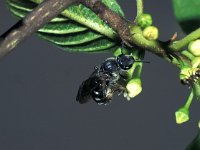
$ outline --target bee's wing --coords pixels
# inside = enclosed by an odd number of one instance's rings
[[[83,81],[81,85],[80,84],[79,89],[77,94],[76,101],[77,101],[82,104],[85,103],[87,103],[91,98],[92,100],[91,91],[94,87],[93,88],[94,84],[92,84],[92,80],[97,77],[96,76],[98,73],[98,69],[99,71],[98,67],[90,76],[87,80]]]
[[[82,83],[79,87],[78,93],[77,94],[76,101],[77,101],[82,104],[88,102],[91,98],[91,91],[90,93],[91,89],[91,79],[90,78],[86,80],[82,82]]]

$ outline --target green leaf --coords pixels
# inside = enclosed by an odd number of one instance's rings
[[[74,5],[63,11],[59,16],[55,18],[49,23],[44,26],[39,30],[37,35],[42,38],[46,40],[60,48],[66,51],[71,51],[92,52],[103,51],[107,50],[112,51],[120,46],[116,40],[117,36],[116,32],[112,29],[92,11],[80,3],[79,5]],[[7,0],[10,11],[17,17],[22,18],[26,16],[26,14],[33,10],[37,5],[44,0]],[[102,2],[115,12],[122,16],[124,15],[118,3],[114,0],[102,0]]]
[[[124,16],[124,14],[120,6],[116,1],[117,0],[101,0],[104,4],[115,12],[122,16]]]
[[[64,10],[61,14],[66,17],[71,19],[79,23],[88,27],[89,28],[101,33],[102,34],[108,37],[113,39],[116,38],[117,35],[115,31],[113,30],[101,19],[92,11],[88,8],[81,4],[77,4],[79,5],[73,5],[69,7],[70,8]],[[34,2],[38,0],[30,0]]]
[[[40,32],[56,34],[60,34],[73,33],[87,30],[87,28],[82,25],[70,20],[69,20],[65,17],[60,16],[55,18],[51,21],[52,22],[45,25],[39,30]],[[10,4],[10,10],[13,14],[19,18],[21,18],[25,17],[28,12],[32,10],[20,9],[24,7],[19,6],[19,4],[22,4],[22,1],[19,2],[21,3],[10,3],[14,0],[9,0]]]
[[[7,0],[8,4],[13,7],[21,10],[27,11],[31,12],[29,11],[33,11],[31,10],[37,6],[38,5],[30,1],[26,0],[27,1],[19,0]]]
[[[7,0],[7,2],[9,6],[10,11],[17,17],[20,18],[24,18],[27,14],[28,13],[32,11],[34,7],[38,6],[32,2],[30,2],[26,0],[25,1],[23,0]],[[52,22],[59,22],[68,20],[67,18],[60,15],[55,18],[50,21]]]
[[[61,45],[75,45],[82,44],[84,43],[93,41],[103,36],[100,34],[95,33],[97,32],[88,31],[90,32],[85,31],[87,32],[80,32],[77,34],[78,33],[73,34],[69,34],[59,35],[61,36],[54,35],[43,33],[38,33],[39,36],[44,39],[56,44]]]
[[[101,38],[103,39],[99,39],[92,42],[86,43],[80,45],[72,46],[59,46],[63,49],[67,51],[76,51],[89,52],[93,52],[93,51],[97,52],[98,51],[102,51],[107,50],[105,51],[112,49],[114,47],[116,47],[114,42],[112,40]]]
[[[55,34],[66,34],[79,32],[87,30],[87,28],[81,25],[76,23],[77,22],[72,21],[68,20],[70,21],[60,22],[55,22],[44,25],[43,28],[42,28],[39,30],[37,31],[41,32]]]
[[[200,0],[173,0],[173,6],[175,15],[177,20],[182,28],[184,32],[188,34],[189,33],[200,27]]]

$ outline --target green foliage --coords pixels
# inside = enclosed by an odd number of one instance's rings
[[[117,36],[116,32],[112,29],[92,11],[81,4],[77,5],[71,6],[69,8],[63,11],[61,15],[58,16],[52,20],[37,32],[38,36],[54,44],[58,47],[66,51],[94,52],[95,51],[112,51],[116,49],[121,46],[118,40],[117,41]],[[37,5],[44,0],[7,0],[10,11],[18,18],[22,18],[26,16],[26,14],[33,10]],[[122,16],[124,16],[123,12],[120,7],[116,0],[102,0],[102,2],[115,12]]]
[[[110,8],[115,12],[122,16],[124,16],[124,14],[120,6],[116,1],[117,0],[101,0],[104,4]]]
[[[200,24],[200,10],[199,12],[200,4],[200,0],[173,0],[173,4],[175,16],[179,23],[185,33],[189,33],[193,31],[198,28],[199,28]]]
[[[52,42],[59,45],[75,45],[82,44],[88,42],[93,41],[100,38],[101,37],[103,36],[101,35],[91,31],[84,31],[86,32],[82,32],[77,35],[75,32],[75,34],[71,34],[67,35],[66,34],[62,34],[59,36],[58,36],[54,34],[49,34],[41,33],[43,34],[39,33],[39,35],[40,37]]]
[[[183,40],[184,45],[182,46],[188,47],[187,51],[183,51],[182,53],[191,60],[191,65],[187,65],[185,62],[181,64],[181,68],[180,79],[189,83],[189,87],[192,87],[193,92],[196,99],[199,100],[200,98],[200,82],[198,76],[199,68],[200,56],[199,58],[200,52],[199,54],[200,47],[199,40],[196,40],[199,38],[199,34],[200,20],[200,10],[199,12],[200,4],[200,0],[172,0],[175,16],[178,22],[185,33],[188,34]],[[196,150],[196,148],[191,148],[194,146],[189,146],[191,147],[187,149],[190,150]],[[200,139],[198,138],[197,137],[196,142],[198,141],[200,144]],[[197,149],[200,149],[199,145]],[[175,45],[177,44],[175,41]]]
[[[111,28],[92,11],[83,5],[81,4],[71,6],[63,11],[62,13],[38,30],[37,35],[42,38],[52,43],[56,46],[66,51],[83,52],[111,51],[115,51],[114,55],[119,55],[121,52],[121,44],[118,39],[116,32]],[[200,22],[200,0],[172,0],[174,8],[175,16],[185,33],[189,33],[200,27]],[[159,44],[155,41],[158,37],[158,29],[152,25],[152,19],[150,14],[143,14],[137,18],[136,22],[138,26],[134,26],[130,28],[132,35],[132,39],[135,40],[136,38],[140,40],[138,45],[144,45],[148,47],[155,48]],[[9,8],[13,15],[20,19],[24,17],[36,7],[40,3],[45,0],[7,0]],[[181,80],[189,78],[194,75],[196,71],[195,69],[199,69],[200,60],[199,53],[199,45],[193,42],[189,46],[189,50],[184,51],[185,56],[191,59],[193,64],[192,68],[182,68],[180,75]],[[135,73],[140,75],[136,78],[134,78],[129,81],[126,87],[127,90],[126,97],[129,100],[139,94],[142,90],[142,85],[140,77],[141,69]],[[179,109],[176,113],[176,120],[178,124],[185,122],[189,120],[189,107],[192,101],[193,97],[193,91],[185,106]],[[122,16],[124,16],[124,14],[116,0],[101,0],[104,4],[117,13]],[[197,136],[193,141],[188,147],[187,150],[200,150],[200,132]],[[200,82],[195,80],[195,83],[192,88],[197,99],[200,99]],[[138,66],[138,68],[142,68],[142,65],[137,64],[130,70],[130,74],[131,78],[134,73],[136,66]],[[140,10],[140,15],[143,11],[142,0],[137,0],[139,5],[138,10]],[[189,43],[195,34],[184,40],[185,43]],[[140,55],[133,53],[133,57]],[[144,29],[143,33],[140,27]],[[184,63],[183,62],[183,67],[186,67]],[[188,70],[192,69],[192,73]]]

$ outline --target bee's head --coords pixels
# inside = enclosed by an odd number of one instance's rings
[[[129,70],[132,66],[134,62],[134,58],[132,56],[128,55],[127,55],[122,54],[117,57],[117,62],[121,69],[122,68],[124,70]]]

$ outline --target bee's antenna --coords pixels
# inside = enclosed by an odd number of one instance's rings
[[[139,62],[146,63],[151,63],[149,61],[137,60],[135,60],[135,62]]]

